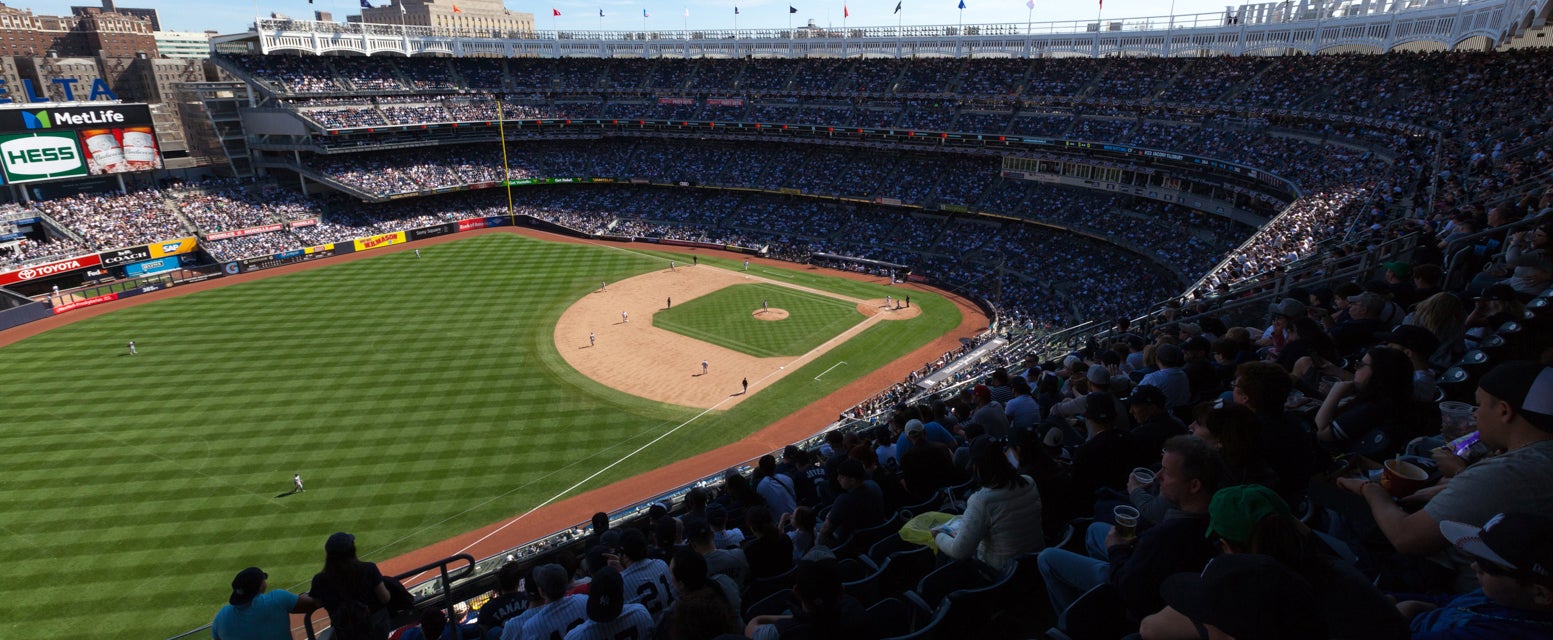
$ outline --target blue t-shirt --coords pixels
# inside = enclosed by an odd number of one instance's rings
[[[1411,622],[1412,640],[1498,640],[1544,638],[1553,637],[1553,613],[1506,607],[1489,598],[1480,589],[1455,597],[1438,608],[1416,616]]]
[[[289,613],[298,603],[298,596],[284,590],[273,590],[258,595],[249,604],[242,606],[227,605],[218,612],[212,624],[212,637],[216,640],[291,640]]]

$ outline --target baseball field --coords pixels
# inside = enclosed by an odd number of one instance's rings
[[[701,255],[693,267],[686,253],[544,241],[504,232],[417,246],[421,252],[387,252],[113,310],[0,347],[0,418],[3,422],[0,571],[0,637],[165,638],[207,623],[227,598],[232,574],[247,565],[263,566],[273,587],[301,591],[322,563],[321,545],[331,531],[352,531],[365,560],[394,558],[529,512],[541,505],[648,472],[740,440],[949,333],[963,318],[951,300],[915,289],[909,309],[897,300],[903,289],[808,270]],[[292,474],[301,474],[307,491],[294,492]]]

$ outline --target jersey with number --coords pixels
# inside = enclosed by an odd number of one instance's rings
[[[539,607],[523,625],[521,640],[562,640],[569,631],[586,621],[587,596],[578,594],[566,596],[561,600]]]
[[[646,559],[635,563],[620,572],[624,588],[626,603],[642,604],[655,620],[659,619],[663,613],[674,601],[669,567],[664,561],[656,559]]]
[[[654,626],[653,618],[641,604],[627,604],[615,620],[603,623],[593,620],[588,620],[568,633],[563,640],[647,640],[652,637]]]

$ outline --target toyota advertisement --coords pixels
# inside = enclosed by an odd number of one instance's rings
[[[19,183],[97,175],[105,175],[161,169],[163,165],[148,106],[142,103],[85,107],[25,108],[0,109],[0,167],[7,182]]]

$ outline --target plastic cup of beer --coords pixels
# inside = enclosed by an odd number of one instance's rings
[[[1116,531],[1119,537],[1125,540],[1131,540],[1136,538],[1138,521],[1141,515],[1137,509],[1129,505],[1118,505],[1113,510]]]
[[[1155,472],[1147,468],[1142,467],[1138,467],[1132,470],[1131,476],[1134,481],[1143,486],[1151,486],[1155,479]]]
[[[1447,401],[1439,404],[1441,419],[1441,436],[1447,441],[1455,439],[1475,430],[1476,426],[1475,407],[1468,403],[1456,401]]]

